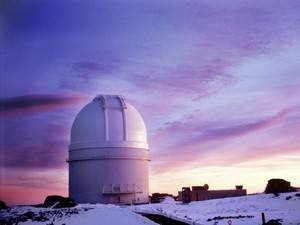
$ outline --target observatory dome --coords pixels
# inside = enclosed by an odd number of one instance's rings
[[[125,204],[136,204],[147,203],[149,200],[149,154],[146,129],[143,119],[139,112],[122,97],[115,95],[98,95],[79,112],[74,121],[71,130],[71,135],[69,149],[69,156],[67,161],[69,164],[69,196],[79,203],[102,203]]]
[[[95,147],[133,147],[148,148],[147,141],[146,128],[143,119],[137,110],[120,96],[112,95],[100,95],[96,97],[81,110],[76,117],[71,130],[71,140],[70,149],[88,148]]]

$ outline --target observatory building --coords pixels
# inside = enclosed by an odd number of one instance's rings
[[[99,203],[132,204],[146,203],[149,201],[148,184],[149,177],[148,172],[149,160],[146,128],[143,119],[137,110],[122,97],[115,95],[100,95],[96,97],[81,110],[76,117],[71,130],[71,142],[69,146],[69,157],[67,161],[69,164],[69,196],[79,203]]]

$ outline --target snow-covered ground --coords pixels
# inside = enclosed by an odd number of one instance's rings
[[[203,225],[222,224],[227,225],[230,219],[232,225],[257,225],[261,224],[261,213],[265,212],[266,221],[273,219],[281,219],[283,225],[300,225],[300,192],[296,193],[289,193],[281,194],[277,197],[272,194],[260,194],[241,197],[219,199],[203,201],[193,202],[189,204],[182,204],[169,199],[165,202],[158,204],[154,204],[134,206],[129,207],[135,212],[154,213],[169,216],[167,217],[176,218],[189,222],[190,224]]]
[[[77,206],[73,208],[55,209],[42,208],[28,207],[14,207],[10,209],[4,210],[0,210],[0,225],[4,224],[33,225],[63,225],[61,224],[70,225],[101,225],[99,224],[108,225],[155,225],[155,223],[142,216],[135,213],[126,208],[122,208],[117,206],[111,205],[105,205],[99,204],[95,205],[89,204],[83,204]],[[7,222],[11,220],[12,223]],[[15,222],[20,221],[17,223]]]
[[[277,197],[272,194],[262,194],[231,198],[219,199],[195,202],[188,204],[183,204],[176,202],[170,198],[166,199],[163,203],[131,206],[120,206],[97,204],[82,204],[73,208],[55,209],[27,207],[29,206],[15,207],[4,210],[0,210],[0,225],[5,221],[11,220],[12,223],[3,223],[6,224],[12,224],[27,225],[31,224],[42,225],[97,225],[101,224],[106,225],[154,225],[155,223],[140,215],[134,212],[143,213],[160,214],[196,225],[228,225],[230,219],[232,225],[261,225],[261,213],[264,212],[267,220],[276,219],[281,219],[282,225],[300,225],[300,192],[296,193],[289,193],[281,194]]]

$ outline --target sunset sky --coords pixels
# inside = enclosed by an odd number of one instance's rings
[[[125,1],[5,0],[0,3],[0,180],[0,199],[10,204],[38,203],[49,194],[67,195],[68,169],[66,162],[71,124],[77,112],[97,94],[121,94],[140,111],[146,123],[151,156],[150,171],[150,191],[176,193],[183,186],[209,184],[211,189],[232,188],[237,184],[243,184],[249,193],[263,191],[268,179],[278,177],[291,181],[292,185],[300,186],[300,1],[269,1],[209,1]]]

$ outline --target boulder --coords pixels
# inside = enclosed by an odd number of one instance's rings
[[[50,195],[52,196],[47,196],[43,204],[43,207],[49,208],[47,207],[58,208],[68,208],[73,207],[77,205],[74,200],[68,197],[64,197],[56,195]]]
[[[290,186],[290,182],[287,181],[283,179],[273,179],[269,180],[267,185],[265,189],[265,193],[282,193],[294,191],[294,189]]]
[[[4,201],[0,201],[0,210],[3,209],[7,209],[8,208],[5,203]]]

